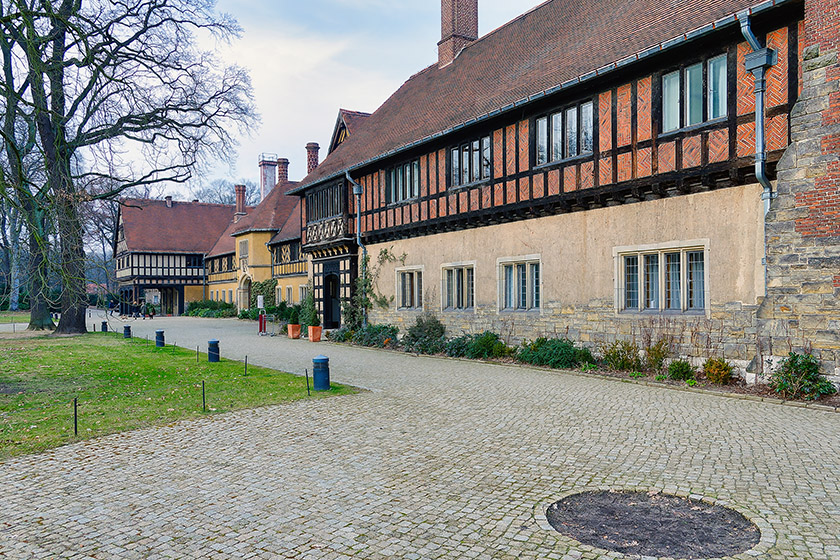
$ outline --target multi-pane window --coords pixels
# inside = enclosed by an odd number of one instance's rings
[[[721,55],[706,61],[691,65],[676,71],[665,74],[662,78],[662,115],[663,132],[668,132],[727,116],[727,55]]]
[[[422,309],[423,304],[422,291],[422,270],[405,270],[397,272],[398,290],[399,292],[398,297],[399,307],[403,309]]]
[[[459,186],[490,178],[491,174],[491,150],[490,137],[486,136],[463,144],[451,149],[450,156],[451,173],[450,186]]]
[[[306,198],[307,222],[313,222],[341,215],[343,212],[343,200],[344,190],[341,183],[337,183],[308,194]]]
[[[474,267],[471,265],[467,266],[455,266],[443,269],[443,308],[446,310],[455,310],[472,309],[474,306]]]
[[[293,287],[291,286],[287,286],[286,289],[286,302],[290,304],[293,303]]]
[[[199,255],[186,255],[186,268],[202,268],[202,257]]]
[[[419,160],[415,160],[390,168],[386,173],[386,186],[385,195],[387,204],[396,203],[418,197],[420,193],[420,167]]]
[[[594,145],[594,126],[593,103],[588,101],[536,119],[536,164],[541,165],[551,162],[591,153]]]
[[[523,262],[507,262],[500,264],[500,269],[501,309],[506,310],[520,310],[539,309],[541,305],[541,274],[539,261],[525,261]]]
[[[652,251],[625,253],[620,256],[622,269],[621,288],[621,300],[622,309],[632,311],[703,311],[706,307],[705,278],[705,253],[703,249],[667,249]]]

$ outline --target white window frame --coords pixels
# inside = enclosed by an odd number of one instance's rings
[[[475,313],[475,277],[476,261],[464,261],[460,262],[446,263],[441,265],[441,296],[440,307],[442,312],[446,312]],[[464,275],[464,297],[465,301],[463,307],[453,306],[447,306],[448,301],[447,282],[448,271],[455,271],[459,269],[465,270]],[[467,276],[466,269],[472,269],[473,275],[472,302],[467,302]],[[467,304],[472,303],[472,306]]]
[[[285,291],[286,299],[287,304],[292,304],[293,302],[293,287],[291,286],[287,286]]]
[[[661,117],[662,127],[662,134],[670,134],[688,128],[698,127],[710,122],[720,121],[728,118],[728,98],[731,93],[728,89],[728,80],[724,79],[721,90],[714,89],[710,74],[711,64],[722,59],[727,74],[729,61],[727,52],[685,66],[673,71],[663,73],[661,77],[662,97]],[[699,87],[702,98],[699,102],[701,117],[697,123],[689,123],[689,116],[690,108],[688,86],[688,71],[700,65],[700,82]],[[676,117],[677,127],[666,128],[666,113],[668,109],[665,84],[667,79],[676,77],[676,84],[677,92],[676,107],[671,108],[672,116]],[[723,115],[711,116],[713,106],[712,97],[716,93],[723,98]]]
[[[302,302],[306,299],[307,295],[307,288],[305,285],[301,285],[300,287],[299,285],[299,297],[300,297],[299,301]]]
[[[395,305],[397,310],[414,311],[423,309],[424,301],[423,292],[424,284],[423,280],[424,266],[409,266],[405,267],[400,267],[395,270]],[[411,306],[402,306],[403,300],[401,276],[404,274],[414,274],[414,296]],[[419,284],[417,281],[418,273],[420,280]]]
[[[704,238],[654,244],[613,247],[614,271],[614,306],[616,314],[660,314],[673,315],[710,316],[710,281],[709,240]],[[703,252],[703,309],[688,309],[688,254],[694,252]],[[666,259],[665,255],[671,253],[680,253],[680,309],[666,309],[665,293]],[[658,306],[654,308],[645,308],[644,256],[658,254]],[[626,289],[625,258],[629,256],[638,256],[637,284],[638,288],[638,307],[626,308]]]
[[[523,312],[537,312],[542,313],[544,306],[544,273],[540,254],[534,254],[514,257],[498,258],[496,263],[497,275],[497,308],[500,313]],[[511,307],[505,307],[505,267],[513,265],[513,274],[516,274],[516,265],[525,265],[526,279],[526,304],[524,308],[517,304]],[[533,278],[532,267],[535,264],[539,266],[539,278],[536,283]],[[539,300],[535,306],[534,300],[537,293]],[[514,294],[515,299],[519,298]]]

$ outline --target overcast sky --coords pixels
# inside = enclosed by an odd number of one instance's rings
[[[275,153],[290,160],[290,179],[299,181],[305,174],[305,144],[312,140],[321,144],[323,160],[339,108],[374,112],[408,77],[437,61],[437,43],[440,39],[440,3],[434,0],[218,0],[218,10],[234,16],[243,28],[242,38],[223,50],[223,56],[249,69],[262,125],[241,141],[235,170],[219,167],[217,177],[250,179],[258,183],[258,158],[261,153]],[[479,31],[480,37],[542,2],[535,0],[479,0]]]

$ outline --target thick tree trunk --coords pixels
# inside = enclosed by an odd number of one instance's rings
[[[38,235],[33,231],[29,231],[30,263],[29,287],[30,295],[30,322],[27,330],[53,330],[55,326],[52,320],[47,299],[48,285],[48,263],[45,253],[47,248],[45,244],[39,242]]]
[[[62,200],[57,207],[58,213],[58,231],[60,236],[62,288],[61,299],[61,317],[56,332],[62,334],[78,334],[87,332],[86,323],[86,314],[88,305],[85,282],[85,257],[82,232],[82,224],[79,212],[78,203],[73,195],[72,184],[68,184],[65,188]]]

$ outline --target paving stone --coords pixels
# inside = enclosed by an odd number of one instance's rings
[[[199,419],[92,440],[1,463],[0,558],[390,558],[499,558],[614,559],[622,556],[582,545],[544,527],[543,508],[569,492],[594,488],[653,489],[716,500],[753,517],[764,531],[761,548],[740,558],[828,559],[840,556],[840,488],[837,476],[840,460],[838,416],[818,411],[525,368],[421,357],[335,345],[255,336],[256,325],[235,320],[155,319],[152,326],[132,323],[139,337],[160,327],[188,348],[219,338],[224,356],[302,373],[321,352],[330,357],[332,380],[368,388],[361,394],[297,402]]]

